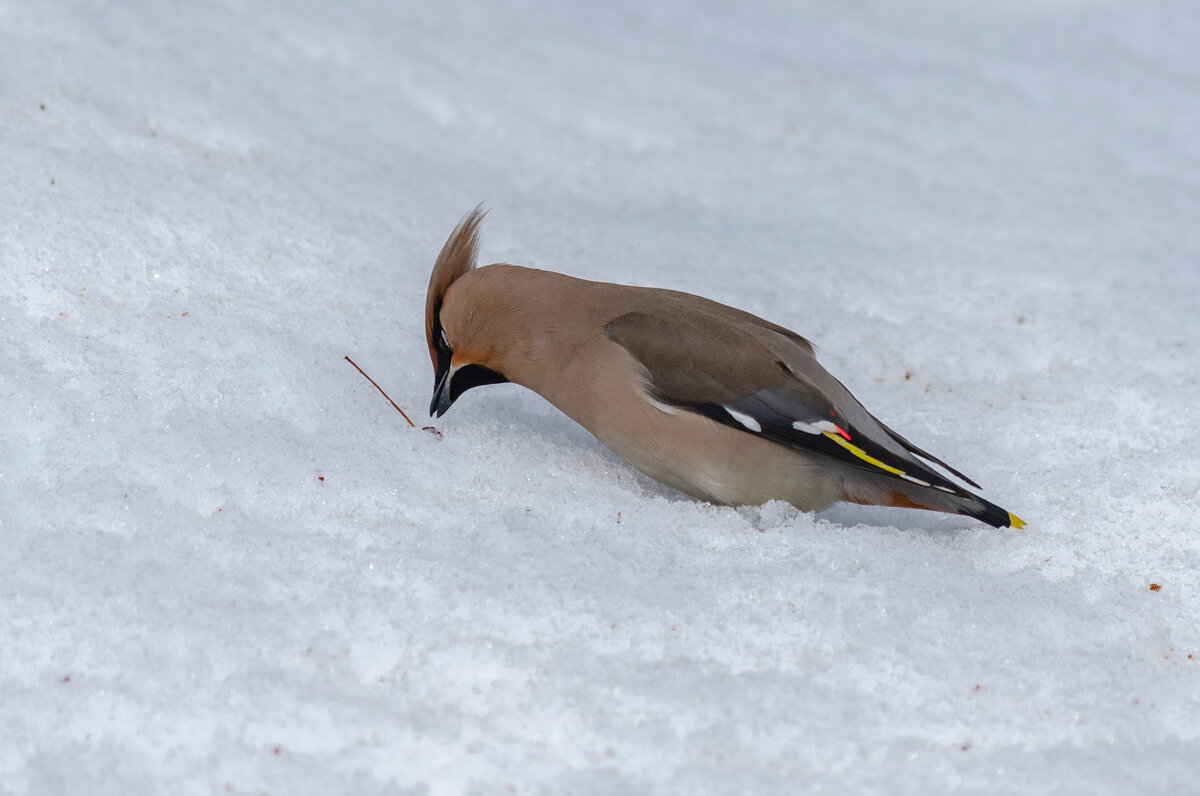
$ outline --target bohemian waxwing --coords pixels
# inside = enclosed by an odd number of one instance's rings
[[[728,505],[760,504],[772,499],[786,500],[802,510],[821,510],[838,501],[923,509],[967,515],[996,527],[1023,527],[1024,522],[1004,509],[963,489],[915,457],[923,457],[977,488],[977,484],[879,422],[815,358],[812,345],[798,334],[742,311],[684,292],[586,281],[557,273],[503,264],[475,268],[478,226],[484,214],[478,207],[456,226],[435,262],[427,292],[425,332],[436,377],[430,412],[440,417],[465,390],[481,385],[511,381],[533,390],[592,433],[615,454],[650,477],[700,499]]]

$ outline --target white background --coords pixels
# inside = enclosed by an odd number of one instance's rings
[[[0,791],[8,793],[401,793],[1194,792],[1200,779],[1200,538],[1199,531],[1200,11],[1193,2],[821,3],[474,3],[0,0]],[[450,228],[481,199],[489,204],[481,256],[610,281],[680,288],[744,308],[810,336],[827,366],[890,426],[986,485],[985,495],[1029,521],[1027,531],[994,530],[964,517],[843,506],[814,517],[780,504],[737,510],[693,502],[635,474],[537,396],[510,385],[472,390],[437,425],[444,439],[411,428],[342,357],[350,354],[422,425],[433,383],[421,315],[429,269]]]

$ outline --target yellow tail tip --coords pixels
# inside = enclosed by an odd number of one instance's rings
[[[1015,529],[1023,529],[1026,525],[1025,521],[1008,511],[1008,517],[1010,526]]]

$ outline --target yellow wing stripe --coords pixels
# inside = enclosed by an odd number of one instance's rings
[[[833,432],[826,432],[822,435],[838,444],[855,456],[868,463],[895,475],[906,475],[903,471],[888,465],[870,455],[838,434]]]

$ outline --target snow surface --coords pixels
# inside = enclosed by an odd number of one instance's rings
[[[301,1],[0,0],[0,380],[6,417],[0,435],[0,791],[7,793],[794,793],[799,792],[1194,793],[1200,790],[1200,470],[1197,466],[1200,303],[1200,4],[1181,2],[640,3]],[[779,504],[738,510],[697,503],[638,476],[538,397],[508,384],[470,392],[437,425],[444,439],[412,429],[342,357],[349,354],[422,424],[433,383],[421,317],[428,271],[450,228],[481,199],[489,203],[482,256],[598,279],[685,289],[745,308],[813,338],[826,365],[888,424],[988,486],[986,495],[1030,521],[1024,533],[922,512],[841,506],[815,517]]]

